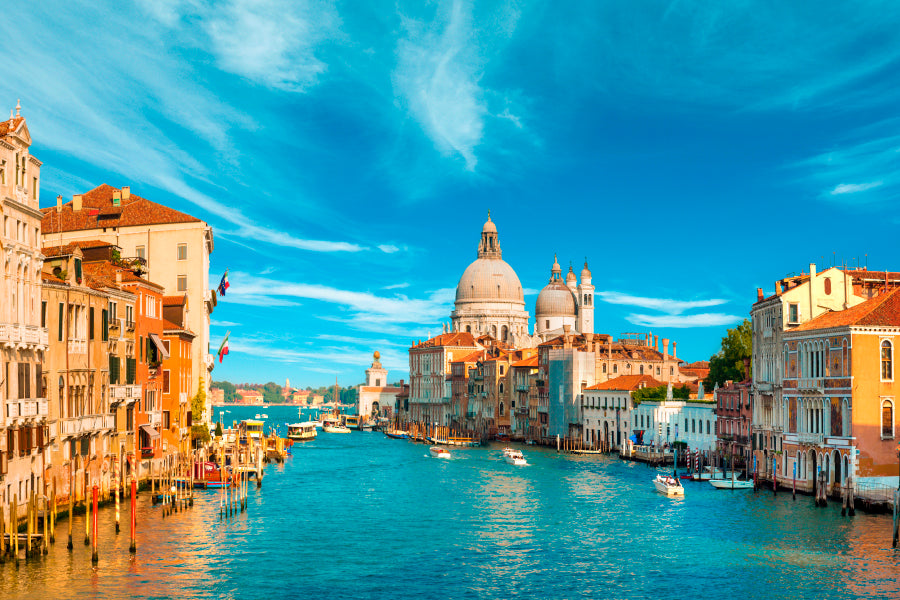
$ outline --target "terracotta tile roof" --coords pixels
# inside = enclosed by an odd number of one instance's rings
[[[483,358],[485,351],[483,350],[477,350],[466,355],[461,358],[454,359],[452,362],[473,363],[477,362]]]
[[[788,335],[794,332],[833,328],[853,325],[860,326],[900,326],[900,288],[895,288],[858,305],[841,311],[835,311],[823,314],[787,332]]]
[[[369,392],[395,393],[401,392],[401,388],[397,387],[391,387],[387,386],[383,387],[367,386],[360,386],[360,391]]]
[[[41,248],[41,252],[45,257],[50,258],[62,256],[67,256],[73,254],[75,249],[80,247],[74,243],[69,243],[61,246],[50,246]]]
[[[43,281],[51,282],[52,283],[64,284],[67,283],[63,280],[50,273],[42,272],[41,273],[41,277]]]
[[[634,391],[638,389],[665,386],[666,384],[648,375],[623,375],[613,379],[585,388],[585,390]]]
[[[183,306],[186,302],[188,295],[184,294],[183,295],[171,296],[163,296],[163,306]]]
[[[174,331],[183,332],[194,336],[195,334],[189,329],[176,324],[166,319],[163,319],[163,331]]]
[[[106,261],[92,261],[83,264],[83,272],[86,279],[110,288],[119,289],[116,274],[121,272],[121,277],[122,283],[140,283],[163,290],[162,286],[136,275],[130,270],[112,264]]]
[[[414,348],[452,346],[475,346],[475,339],[470,332],[461,332],[459,333],[452,333],[442,334],[428,340],[411,345]]]
[[[82,210],[74,212],[72,200],[63,205],[62,211],[58,213],[55,206],[41,209],[44,214],[42,222],[42,232],[46,234],[64,231],[73,231],[95,229],[106,227],[124,227],[141,225],[201,222],[199,219],[133,194],[126,200],[121,200],[121,206],[115,207],[112,203],[114,192],[121,191],[107,184],[103,184],[82,195]]]
[[[512,363],[512,367],[538,367],[538,356],[536,355],[531,357]]]
[[[12,120],[12,126],[9,119],[0,122],[0,137],[6,136],[11,132],[17,130],[20,124],[24,121],[24,117],[14,117]]]

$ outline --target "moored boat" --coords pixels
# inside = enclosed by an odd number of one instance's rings
[[[684,496],[684,488],[678,478],[668,475],[658,474],[654,480],[654,484],[658,492],[668,496]]]
[[[741,489],[752,489],[753,485],[752,481],[733,479],[715,479],[708,482],[717,489],[732,489],[736,490]]]
[[[287,437],[292,440],[297,441],[309,441],[315,439],[317,435],[316,426],[316,422],[302,422],[288,425],[288,430]]]
[[[430,449],[431,456],[437,458],[450,459],[451,457],[450,451],[446,449],[439,446],[432,446]]]
[[[340,424],[332,424],[323,426],[323,431],[327,433],[350,433],[350,429]]]
[[[405,431],[399,430],[386,430],[384,433],[387,437],[395,439],[409,439],[409,433]]]

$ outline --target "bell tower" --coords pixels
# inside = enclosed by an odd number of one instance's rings
[[[366,386],[371,387],[387,387],[387,370],[383,368],[380,362],[380,351],[375,351],[373,356],[374,360],[370,368],[366,370]]]

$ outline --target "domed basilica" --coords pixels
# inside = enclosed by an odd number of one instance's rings
[[[580,285],[571,267],[563,282],[560,266],[555,258],[548,284],[539,293],[535,308],[536,321],[533,334],[529,330],[529,312],[525,310],[524,293],[519,279],[512,267],[503,260],[496,227],[489,216],[482,230],[476,260],[466,268],[457,286],[455,308],[451,313],[451,327],[454,332],[469,332],[477,336],[486,334],[519,348],[530,347],[563,334],[565,326],[569,325],[571,333],[593,333],[593,298],[594,288],[591,284],[591,274],[585,262]]]

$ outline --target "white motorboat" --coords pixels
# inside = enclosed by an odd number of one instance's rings
[[[342,425],[338,424],[332,424],[323,426],[323,431],[327,433],[350,433],[351,431],[350,429]]]
[[[708,482],[717,489],[753,489],[753,481],[734,479],[715,479]]]
[[[504,458],[507,463],[512,464],[518,466],[525,466],[528,464],[521,451],[513,450],[509,452],[504,451]]]
[[[450,459],[451,457],[450,451],[446,449],[439,446],[432,446],[430,449],[431,456],[435,458]]]
[[[673,476],[660,474],[655,477],[654,484],[657,491],[668,496],[684,496],[684,488],[681,483],[680,480]]]
[[[514,449],[509,447],[504,447],[506,448],[503,448],[502,452],[504,456],[505,457],[513,453],[518,452]]]

